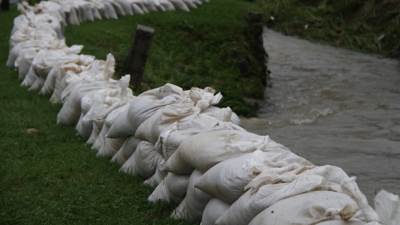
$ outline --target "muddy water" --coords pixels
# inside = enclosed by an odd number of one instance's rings
[[[262,134],[268,134],[277,141],[291,148],[293,151],[319,165],[328,164],[339,166],[343,168],[351,175],[356,176],[362,190],[371,200],[376,191],[382,188],[400,194],[400,66],[398,61],[336,48],[325,46],[286,36],[269,30],[264,30],[264,46],[270,56],[269,67],[272,72],[273,87],[267,90],[265,101],[257,119],[243,120],[243,126],[254,132]]]

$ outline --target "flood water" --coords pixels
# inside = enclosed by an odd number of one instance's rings
[[[266,97],[259,114],[259,118],[247,119],[242,119],[242,125],[249,130],[261,134],[268,134],[275,140],[289,147],[294,152],[308,159],[318,165],[330,164],[341,167],[352,176],[356,176],[361,189],[371,201],[377,190],[383,189],[400,194],[400,66],[399,61],[317,44],[284,35],[265,29],[264,34],[264,46],[270,57],[269,64],[273,86],[266,91]]]

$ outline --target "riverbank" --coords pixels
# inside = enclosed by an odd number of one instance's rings
[[[376,53],[387,56],[400,57],[400,42],[398,41],[400,37],[400,1],[382,1],[368,0],[364,1],[354,0],[340,0],[336,1],[314,0],[301,1],[295,0],[263,0],[260,4],[268,26],[273,29],[289,35],[293,35],[313,41],[324,43],[338,47],[342,47],[363,52]]]

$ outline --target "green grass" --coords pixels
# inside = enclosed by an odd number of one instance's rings
[[[241,57],[246,57],[250,55],[244,40],[244,31],[246,27],[245,17],[248,12],[256,8],[257,4],[239,0],[213,0],[208,3],[189,13],[184,11],[156,13],[126,17],[116,20],[106,20],[83,24],[78,27],[69,25],[65,33],[69,44],[81,44],[85,46],[83,52],[104,59],[107,53],[111,52],[115,55],[118,63],[118,74],[124,73],[123,65],[132,43],[132,36],[137,24],[152,26],[156,30],[145,72],[145,83],[143,89],[153,88],[168,82],[176,84],[186,89],[196,86],[201,87],[210,86],[223,93],[224,99],[221,106],[229,106],[236,112],[242,115],[255,115],[257,107],[245,101],[246,98],[263,99],[264,87],[261,81],[266,75],[258,69],[261,65],[253,62],[250,67],[256,72],[242,75],[237,64]]]
[[[400,57],[400,0],[387,1],[365,0],[264,0],[260,0],[260,5],[266,18],[270,27],[274,29],[290,35],[296,35],[310,40],[322,42],[332,45],[356,50],[365,52],[369,52]],[[268,20],[271,16],[275,17],[274,21]],[[307,30],[304,26],[308,26]]]

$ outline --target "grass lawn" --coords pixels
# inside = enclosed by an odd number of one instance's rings
[[[152,191],[143,185],[141,179],[128,176],[118,172],[118,167],[105,158],[96,158],[94,154],[75,133],[73,127],[61,127],[56,124],[56,116],[60,106],[50,104],[48,98],[29,91],[19,86],[16,72],[7,68],[5,64],[8,54],[8,41],[13,19],[18,14],[14,8],[8,12],[0,12],[0,138],[0,224],[36,224],[40,225],[71,224],[147,224],[186,224],[168,218],[173,206],[148,204],[146,198]],[[76,27],[69,27],[66,32],[69,43],[77,43],[86,45],[85,52],[104,58],[107,52],[112,52],[121,60],[126,54],[131,41],[130,37],[136,23],[140,22],[155,27],[157,31],[146,73],[146,84],[150,87],[160,85],[167,81],[179,84],[185,87],[213,85],[232,98],[226,98],[225,103],[229,105],[236,102],[240,106],[242,100],[236,98],[234,93],[251,92],[242,82],[234,68],[223,66],[227,59],[219,58],[221,52],[230,47],[224,41],[229,41],[237,30],[243,26],[241,16],[254,5],[245,2],[229,0],[216,0],[190,13],[179,12],[157,13],[141,16],[123,18],[117,21],[101,21]],[[28,128],[36,128],[39,132],[35,134],[28,134]]]

